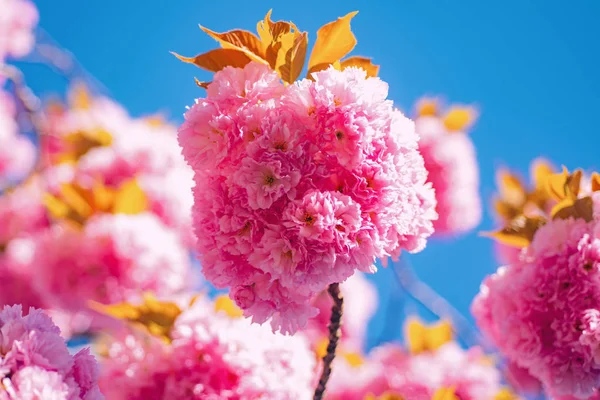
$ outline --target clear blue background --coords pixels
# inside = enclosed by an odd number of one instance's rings
[[[589,169],[599,166],[598,113],[600,107],[599,2],[594,0],[560,1],[476,1],[425,0],[361,1],[312,0],[300,2],[179,0],[170,2],[157,0],[49,1],[38,1],[42,26],[63,46],[71,50],[86,69],[108,88],[110,94],[134,115],[162,111],[176,122],[181,121],[185,106],[205,93],[193,83],[193,77],[208,79],[208,75],[193,66],[183,64],[169,54],[170,49],[186,56],[216,48],[216,43],[197,28],[198,23],[217,31],[239,28],[254,30],[256,23],[272,7],[274,19],[292,20],[313,39],[319,26],[353,10],[361,10],[351,25],[359,41],[354,54],[369,56],[382,66],[379,76],[390,84],[390,96],[403,110],[410,110],[419,96],[443,94],[449,101],[476,103],[483,112],[471,136],[477,146],[482,178],[481,193],[487,209],[494,190],[494,171],[498,166],[507,165],[527,173],[530,160],[541,155],[572,168],[580,166]],[[489,240],[478,236],[477,232],[493,226],[486,208],[486,215],[478,230],[456,240],[432,241],[424,252],[409,258],[419,276],[466,314],[483,277],[497,268]],[[389,293],[400,294],[388,268],[374,276],[385,305],[371,327],[370,341],[399,335],[403,306],[398,307],[400,298],[388,303]],[[42,68],[28,67],[30,85],[37,89],[59,90],[64,84]],[[390,322],[382,334],[382,321],[387,317]]]

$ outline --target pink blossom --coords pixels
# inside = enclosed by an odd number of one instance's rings
[[[151,291],[161,295],[173,294],[188,287],[191,283],[189,277],[190,266],[188,255],[175,233],[169,230],[152,214],[145,213],[136,215],[112,214],[98,215],[89,220],[81,232],[67,225],[54,225],[36,239],[35,258],[34,263],[37,275],[36,284],[41,292],[47,295],[52,306],[74,313],[85,311],[90,300],[107,304],[125,301],[139,296],[145,291]]]
[[[25,236],[48,226],[48,221],[45,210],[42,203],[42,189],[39,181],[23,184],[11,191],[3,193],[0,197],[0,247],[5,246],[13,239]]]
[[[474,301],[472,310],[480,327],[495,343],[510,360],[540,380],[548,391],[557,396],[574,396],[580,399],[591,397],[600,383],[600,370],[598,320],[598,303],[600,299],[600,287],[598,283],[598,267],[600,260],[600,232],[596,221],[569,218],[551,220],[537,231],[532,242],[515,262],[498,270],[496,274],[486,278],[479,294]]]
[[[29,239],[14,239],[7,244],[4,250],[0,250],[0,306],[8,305],[19,304],[28,309],[32,307],[40,308],[45,306],[44,296],[35,285],[36,273],[31,261],[33,256],[34,248],[32,241]]]
[[[479,172],[474,145],[466,132],[449,131],[444,125],[442,117],[437,116],[420,116],[415,120],[416,130],[421,136],[419,143],[419,149],[425,161],[425,167],[429,173],[428,177],[434,188],[437,202],[437,210],[439,217],[434,224],[436,234],[451,235],[467,232],[477,226],[481,219],[482,211],[481,198],[479,192]]]
[[[33,31],[38,21],[38,12],[33,2],[26,0],[2,0],[0,3],[0,8],[3,12],[0,16],[0,65],[6,57],[14,57],[18,58],[27,55],[31,50],[34,44],[35,39]]]
[[[375,348],[360,365],[351,365],[341,356],[336,359],[328,391],[328,400],[363,400],[367,394],[380,396],[386,393],[413,400],[430,400],[435,392],[441,388],[453,388],[457,397],[463,400],[494,400],[501,389],[501,377],[499,371],[483,357],[481,350],[475,347],[464,351],[457,343],[450,342],[436,350],[412,355],[396,344],[388,344]]]
[[[228,68],[215,74],[206,99],[198,99],[185,115],[185,121],[178,132],[185,159],[195,171],[193,222],[203,271],[208,280],[219,288],[228,288],[247,315],[262,323],[270,318],[273,328],[292,333],[318,312],[311,304],[311,298],[332,283],[344,281],[357,270],[373,272],[376,257],[398,257],[401,250],[420,251],[433,230],[432,221],[436,218],[434,192],[426,182],[427,174],[418,150],[414,125],[387,100],[387,84],[375,78],[367,78],[363,70],[350,68],[340,71],[331,69],[314,74],[315,81],[301,81],[285,87],[268,67],[251,63],[242,69]]]
[[[249,320],[230,316],[222,312],[215,312],[213,304],[204,298],[200,298],[177,318],[171,334],[172,343],[168,345],[144,334],[133,331],[115,339],[109,346],[107,356],[102,365],[102,376],[100,385],[110,399],[134,400],[138,399],[173,400],[201,399],[206,400],[235,399],[241,400],[262,399],[290,400],[310,398],[313,390],[313,373],[315,361],[306,341],[302,336],[288,337],[272,332],[268,327],[251,324]]]
[[[99,400],[104,399],[97,386],[98,367],[94,358],[86,348],[74,356],[70,354],[58,328],[44,312],[38,309],[30,308],[29,313],[23,317],[20,304],[12,307],[6,306],[0,313],[0,377],[2,384],[0,388],[0,399],[12,399],[35,400],[39,399],[60,400]]]

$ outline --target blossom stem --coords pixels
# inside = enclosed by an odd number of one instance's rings
[[[318,385],[314,394],[313,400],[322,400],[332,369],[332,363],[336,355],[336,351],[341,332],[341,320],[343,312],[343,298],[338,283],[334,283],[328,286],[328,293],[332,298],[334,303],[332,307],[332,311],[328,327],[329,333],[329,338],[326,355],[323,358],[323,367]]]
[[[413,271],[406,259],[399,263],[394,263],[393,270],[399,284],[410,296],[439,318],[448,318],[450,319],[457,334],[468,346],[479,345],[487,349],[491,347],[477,330],[473,327],[465,317],[445,299],[434,290],[419,279]]]

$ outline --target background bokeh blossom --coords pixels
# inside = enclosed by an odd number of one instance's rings
[[[187,54],[214,46],[212,40],[199,34],[195,23],[202,22],[221,32],[235,26],[248,29],[272,7],[277,18],[291,19],[308,32],[316,31],[315,10],[332,18],[357,7],[362,13],[351,25],[360,41],[355,53],[371,56],[381,66],[380,77],[390,84],[390,97],[407,116],[418,97],[442,94],[449,103],[476,104],[481,113],[474,134],[457,147],[469,148],[471,139],[477,154],[444,146],[445,157],[478,163],[480,182],[477,201],[466,204],[462,224],[450,226],[451,235],[437,236],[425,253],[400,259],[403,267],[412,264],[422,278],[465,314],[483,278],[504,263],[513,263],[485,282],[473,309],[480,326],[511,359],[509,380],[534,393],[541,385],[529,372],[539,377],[555,400],[585,398],[598,386],[600,317],[590,301],[596,301],[596,280],[585,261],[597,259],[597,223],[551,224],[543,228],[531,248],[519,255],[478,236],[476,229],[458,237],[454,234],[474,228],[481,216],[481,229],[498,227],[490,205],[495,191],[495,172],[506,165],[526,177],[530,161],[539,156],[570,167],[597,168],[596,119],[592,111],[599,107],[598,53],[591,51],[600,32],[594,17],[600,10],[597,3],[583,1],[569,8],[554,2],[488,4],[472,1],[430,7],[420,3],[373,7],[362,4],[308,1],[301,10],[286,4],[230,2],[199,6],[192,2],[167,9],[156,0],[148,1],[144,9],[114,0],[83,6],[73,0],[67,0],[62,7],[40,1],[42,25],[111,90],[86,77],[96,104],[63,113],[49,93],[66,91],[65,82],[34,64],[44,45],[30,58],[38,12],[26,0],[0,0],[0,62],[22,58],[31,63],[19,63],[33,88],[51,107],[49,130],[53,139],[40,144],[57,155],[40,160],[40,165],[49,165],[69,153],[67,159],[0,198],[0,302],[45,307],[67,337],[90,322],[76,312],[91,300],[102,302],[140,298],[142,288],[168,295],[188,288],[189,248],[195,240],[190,219],[192,172],[178,152],[174,126],[182,121],[184,106],[206,94],[195,86],[185,67],[166,53],[172,48]],[[403,336],[399,327],[408,313],[424,313],[399,286],[391,268],[380,268],[380,274],[352,279],[341,286],[347,300],[346,342],[341,344],[336,368],[350,375],[358,369],[366,372],[350,384],[373,383],[371,394],[430,397],[435,386],[451,384],[460,398],[483,398],[499,387],[498,372],[476,349],[465,351],[449,343],[425,355],[408,355],[398,343],[376,348],[362,358],[359,349]],[[29,129],[19,136],[12,117],[20,105],[7,98],[0,101],[0,177],[26,174],[35,160]],[[65,197],[66,182],[94,189],[95,215],[68,217],[75,227],[56,222],[63,217],[47,216],[48,196]],[[17,386],[34,382],[62,393],[73,389],[60,383],[63,377],[31,367],[11,377]],[[134,211],[122,204],[107,211],[102,204],[118,191],[133,190],[143,208]],[[307,335],[315,355],[322,355],[324,331],[309,323]],[[262,208],[271,199],[253,192],[252,205]],[[67,58],[62,66],[66,75],[82,73]],[[430,376],[410,377],[413,363],[419,373],[433,365]],[[208,94],[217,97],[233,88],[213,86]],[[353,163],[357,154],[347,151],[339,162]],[[540,300],[538,287],[551,294],[552,300]],[[238,298],[248,302],[249,292],[237,291]],[[159,279],[162,269],[171,271],[170,279]],[[248,178],[252,164],[235,178]],[[320,309],[328,308],[317,297],[312,304]],[[203,71],[195,71],[199,80],[209,80]],[[73,153],[80,162],[75,168],[70,164]],[[552,336],[562,347],[547,345]],[[87,209],[79,203],[68,212]],[[83,132],[84,141],[71,140]],[[244,116],[261,120],[264,114]],[[552,269],[566,260],[566,268]],[[74,102],[91,100],[74,96]],[[229,385],[230,375],[220,377]],[[147,115],[159,109],[161,116]],[[454,368],[443,369],[449,360]],[[55,213],[62,214],[55,200]]]
[[[511,0],[501,4],[469,0],[458,3],[441,3],[432,8],[429,3],[405,2],[383,6],[349,2],[309,0],[301,9],[291,4],[264,1],[199,4],[191,0],[167,8],[158,0],[147,1],[142,11],[136,5],[113,0],[100,4],[89,3],[84,8],[76,0],[66,0],[60,8],[48,2],[39,2],[41,25],[62,45],[70,49],[86,67],[110,89],[111,95],[134,115],[163,110],[169,116],[181,121],[184,107],[204,93],[195,86],[192,77],[208,81],[209,75],[185,66],[167,54],[170,49],[186,55],[214,47],[214,40],[198,31],[197,24],[201,23],[219,32],[236,27],[252,30],[268,9],[273,8],[275,17],[294,20],[300,27],[312,33],[323,23],[354,9],[361,11],[351,24],[359,42],[354,53],[371,57],[381,66],[380,76],[390,84],[390,97],[408,114],[415,102],[424,95],[434,96],[440,94],[450,103],[476,104],[481,112],[471,137],[476,147],[481,179],[480,192],[484,207],[481,230],[495,227],[488,205],[495,190],[496,167],[507,166],[527,176],[530,161],[539,156],[570,167],[598,168],[593,132],[597,123],[591,111],[600,107],[600,82],[596,73],[599,62],[594,40],[600,33],[593,16],[598,14],[600,5],[593,1],[582,1],[570,8],[559,2],[526,2]],[[424,252],[410,259],[421,277],[466,315],[484,276],[496,270],[493,242],[473,231],[456,241],[438,241]],[[378,283],[382,306],[370,327],[368,343],[398,335],[402,326],[381,331],[384,321],[390,319],[386,304],[391,293],[396,291],[392,270],[382,269],[373,278]],[[63,88],[65,83],[34,66],[25,66],[31,73],[30,84],[36,88],[51,90]],[[396,306],[391,319],[400,321],[405,308]],[[314,19],[314,10],[324,18]]]

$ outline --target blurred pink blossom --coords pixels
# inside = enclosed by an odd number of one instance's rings
[[[117,400],[187,400],[192,399],[213,400],[230,399],[245,400],[260,399],[284,400],[307,399],[312,396],[315,360],[305,338],[300,335],[291,338],[273,332],[266,326],[258,326],[243,318],[230,316],[222,311],[215,311],[214,305],[205,298],[198,298],[190,308],[185,310],[176,320],[171,332],[172,344],[166,344],[154,337],[132,330],[113,340],[108,346],[107,356],[102,363],[101,387],[108,399]]]
[[[500,372],[485,357],[480,348],[462,349],[456,342],[450,342],[433,351],[411,354],[397,344],[385,344],[374,349],[362,363],[355,365],[347,362],[342,355],[334,361],[333,373],[328,389],[328,400],[364,400],[367,395],[380,396],[384,394],[393,395],[412,400],[430,400],[436,391],[443,388],[453,388],[456,396],[462,400],[493,400],[502,389]]]
[[[465,108],[449,109],[445,115],[439,113],[437,104],[432,100],[425,99],[421,102],[430,102],[436,109],[434,115],[418,115],[415,121],[415,129],[420,136],[419,149],[425,161],[425,167],[428,172],[428,179],[433,185],[437,202],[436,210],[439,217],[434,223],[435,233],[441,235],[454,235],[466,232],[474,228],[479,224],[482,214],[481,197],[479,193],[479,168],[476,156],[475,148],[466,130],[472,121],[466,121],[464,126],[446,123],[449,119],[453,118],[453,113],[462,112],[471,114],[470,118],[475,119],[475,111]]]
[[[8,57],[20,58],[26,55],[32,50],[35,40],[34,32],[33,31],[38,21],[38,12],[33,2],[28,0],[0,0],[0,9],[3,11],[0,14],[0,65]]]

